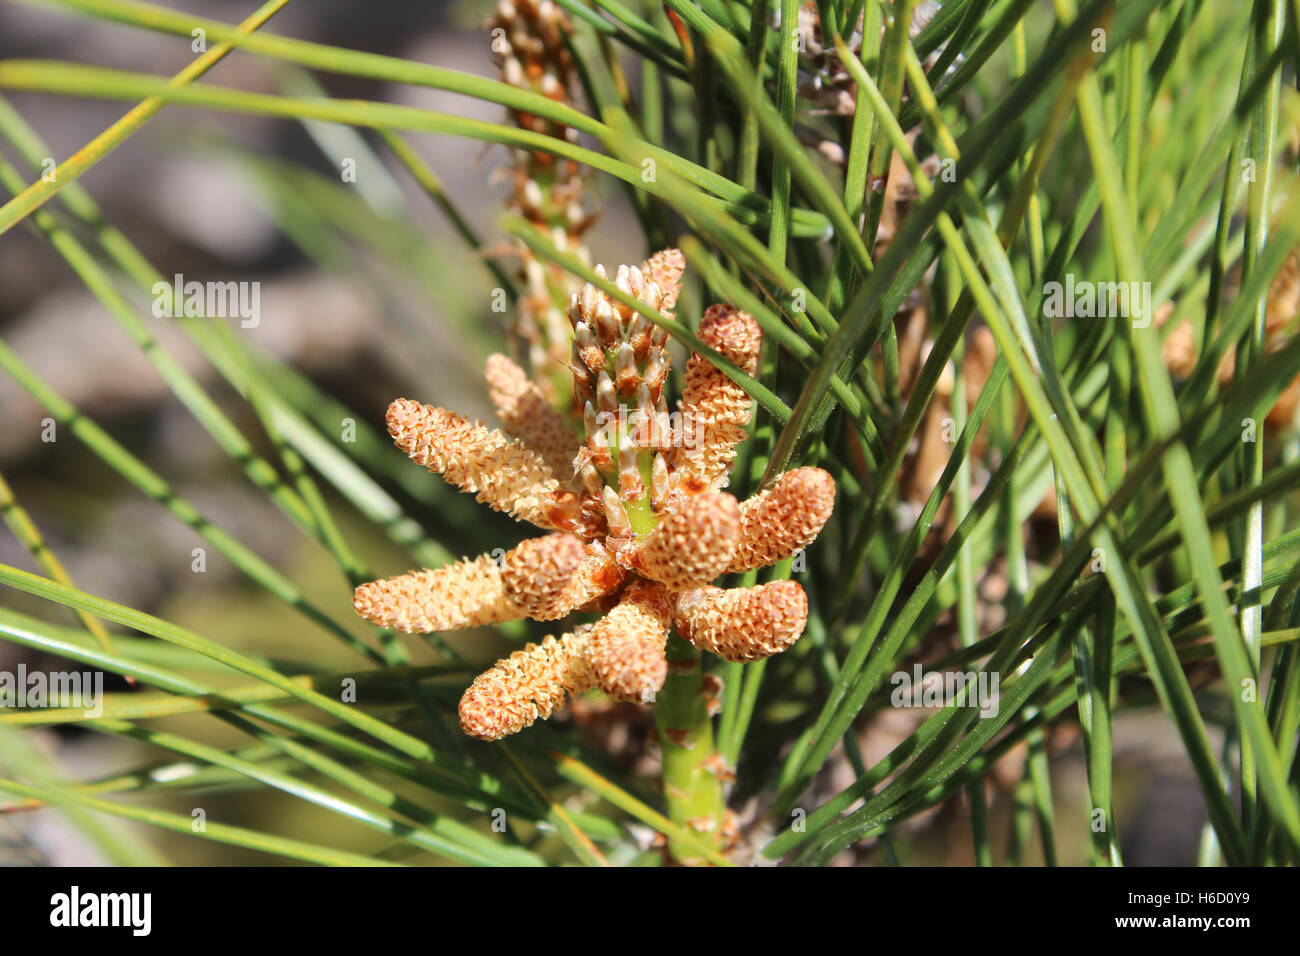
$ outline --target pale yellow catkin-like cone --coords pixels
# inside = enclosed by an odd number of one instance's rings
[[[560,486],[554,474],[540,454],[497,430],[487,428],[451,411],[406,399],[398,399],[389,406],[387,420],[389,432],[397,446],[413,460],[439,474],[465,491],[477,494],[477,501],[548,530],[560,530],[564,520],[555,495]]]
[[[680,634],[697,647],[732,662],[755,661],[780,653],[795,643],[801,635],[807,620],[807,597],[801,586],[792,581],[779,581],[745,589],[698,588],[679,595],[674,622]]]
[[[740,506],[732,495],[720,492],[706,492],[695,496],[680,498],[674,508],[644,539],[636,559],[639,570],[673,590],[682,590],[711,582],[727,568],[733,558],[740,536]]]
[[[578,80],[568,43],[573,31],[562,10],[550,0],[499,0],[495,16],[486,24],[492,29],[492,50],[497,54],[503,83],[544,96],[562,105],[571,105]],[[553,264],[542,262],[522,240],[513,244],[520,260],[519,294],[511,330],[543,395],[552,403],[566,406],[569,389],[562,368],[568,356],[570,334],[561,304],[582,284]],[[539,150],[514,150],[513,190],[507,206],[555,241],[557,247],[589,265],[589,255],[582,238],[595,218],[588,206],[583,170],[577,163]],[[577,130],[524,110],[512,109],[509,116],[521,129],[577,144]]]
[[[752,413],[752,401],[746,392],[699,353],[692,353],[687,366],[675,463],[684,478],[708,488],[724,487],[737,444],[745,438],[745,429]],[[760,329],[752,317],[728,305],[714,305],[709,308],[700,323],[699,338],[746,372],[752,374],[756,369],[762,338]]]
[[[671,596],[661,587],[642,581],[634,581],[624,593],[618,605],[592,627],[587,647],[587,661],[599,687],[615,700],[650,703],[662,687],[667,674],[667,662],[664,651],[672,612]]]
[[[786,472],[768,489],[746,500],[740,507],[741,527],[738,546],[726,572],[733,573],[764,567],[785,559],[814,541],[833,510],[835,498],[835,485],[831,475],[819,468],[805,467]]]
[[[588,545],[573,535],[553,534],[525,541],[506,554],[502,562],[502,577],[507,595],[526,617],[539,621],[556,620],[616,589],[623,580],[623,572],[601,545]]]
[[[485,377],[494,409],[506,432],[540,454],[561,482],[571,481],[574,474],[574,460],[580,445],[580,437],[567,423],[563,415],[553,407],[537,384],[528,378],[524,370],[503,354],[497,353],[488,358],[485,368]]]
[[[379,626],[409,633],[427,633],[489,625],[519,618],[524,615],[508,598],[496,561],[491,556],[485,555],[436,569],[427,569],[360,585],[354,592],[354,608],[364,618]]]
[[[548,635],[540,644],[528,644],[476,678],[462,696],[458,709],[461,727],[467,735],[485,740],[497,740],[531,726],[536,719],[549,717],[557,707],[563,706],[568,696],[575,696],[595,686],[595,680],[585,660],[589,629],[584,628],[557,638]]]

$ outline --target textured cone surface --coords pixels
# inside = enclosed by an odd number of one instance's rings
[[[389,406],[387,417],[389,431],[396,445],[414,461],[425,466],[493,508],[546,529],[559,529],[564,522],[555,498],[560,485],[542,456],[521,442],[450,411],[401,398]]]
[[[783,474],[772,487],[745,501],[740,507],[741,530],[737,549],[727,571],[733,573],[764,567],[785,559],[814,541],[832,512],[835,498],[835,488],[833,478],[821,468],[804,467]]]
[[[704,487],[715,488],[724,485],[737,445],[745,436],[745,428],[752,414],[752,401],[745,391],[699,353],[693,353],[687,364],[685,389],[681,407],[681,429],[675,463],[685,478]],[[746,372],[752,374],[756,369],[762,338],[758,325],[750,315],[726,305],[714,305],[708,309],[700,324],[699,335],[703,341]]]
[[[644,540],[638,556],[639,570],[673,590],[682,590],[711,582],[728,567],[736,551],[740,533],[740,508],[735,498],[727,493],[710,492],[683,499]]]
[[[801,635],[807,620],[807,598],[801,586],[791,581],[779,581],[747,589],[702,588],[686,592],[679,597],[675,619],[677,630],[697,647],[733,662],[755,661],[780,653],[796,642]]]
[[[585,630],[563,635],[558,639],[550,635],[539,644],[532,644],[497,662],[495,666],[477,677],[463,695],[458,708],[461,727],[466,734],[483,740],[496,740],[526,728],[539,718],[546,718],[570,696],[575,696],[593,687],[594,679],[585,661],[587,634]]]
[[[558,533],[526,540],[507,552],[501,562],[501,576],[506,594],[528,618],[540,620],[554,619],[536,616],[554,605],[586,555],[584,543],[573,535]]]
[[[624,594],[619,604],[594,626],[590,634],[587,649],[587,661],[599,687],[614,699],[649,704],[662,687],[667,674],[667,661],[664,652],[671,615],[671,600],[663,588],[643,582],[634,582]]]
[[[574,471],[574,460],[579,448],[579,438],[560,413],[549,402],[538,385],[529,379],[523,369],[504,355],[498,353],[489,357],[486,364],[485,375],[492,404],[506,432],[540,454],[560,482],[571,482]]]
[[[504,557],[501,572],[506,594],[525,616],[538,621],[555,620],[617,588],[623,577],[622,572],[600,546],[589,546],[573,535],[554,534],[523,542]]]
[[[481,626],[516,619],[523,615],[507,597],[496,562],[489,556],[482,556],[437,569],[415,571],[404,575],[360,585],[354,592],[354,609],[364,618],[379,626],[409,633],[427,633]]]

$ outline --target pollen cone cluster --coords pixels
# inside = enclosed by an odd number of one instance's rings
[[[577,82],[574,64],[566,40],[572,27],[553,0],[500,0],[496,13],[486,24],[503,81],[517,88],[539,94],[559,104],[570,105]],[[538,259],[522,241],[510,250],[519,260],[520,293],[512,332],[542,396],[550,405],[568,412],[570,400],[566,362],[569,331],[562,309],[555,304],[566,302],[578,284],[566,271]],[[589,260],[582,238],[596,217],[585,205],[583,169],[575,162],[539,151],[517,150],[509,173],[512,187],[509,207],[553,240],[559,248]],[[519,128],[574,143],[579,140],[573,128],[520,110],[510,110],[511,119]]]
[[[796,468],[744,503],[722,489],[753,409],[747,394],[700,353],[690,355],[681,402],[671,412],[666,393],[669,368],[666,330],[645,316],[672,318],[685,264],[680,252],[671,248],[634,267],[595,270],[619,295],[586,284],[571,296],[566,312],[572,393],[581,410],[581,434],[547,401],[539,383],[503,355],[489,358],[485,377],[504,432],[446,410],[401,398],[390,406],[387,425],[395,442],[407,455],[491,507],[548,531],[505,552],[361,585],[354,596],[357,613],[380,626],[416,633],[475,627],[514,619],[559,620],[576,611],[603,613],[596,622],[522,648],[477,678],[460,701],[461,728],[474,738],[499,739],[550,715],[569,696],[597,688],[616,700],[651,703],[667,677],[666,644],[671,628],[700,648],[730,661],[755,661],[784,650],[800,638],[807,618],[807,599],[798,583],[781,581],[743,590],[712,587],[718,576],[773,565],[812,543],[833,510],[835,490],[831,476],[817,468]],[[749,373],[757,364],[762,335],[752,317],[728,305],[714,305],[700,321],[699,337],[713,350]]]

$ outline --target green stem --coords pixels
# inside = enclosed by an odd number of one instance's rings
[[[699,833],[720,848],[725,807],[709,708],[698,651],[676,634],[671,634],[666,648],[669,670],[664,686],[658,697],[655,712],[662,754],[664,791],[668,815],[673,822]],[[669,840],[669,854],[680,865],[699,865],[704,861],[695,849]]]

